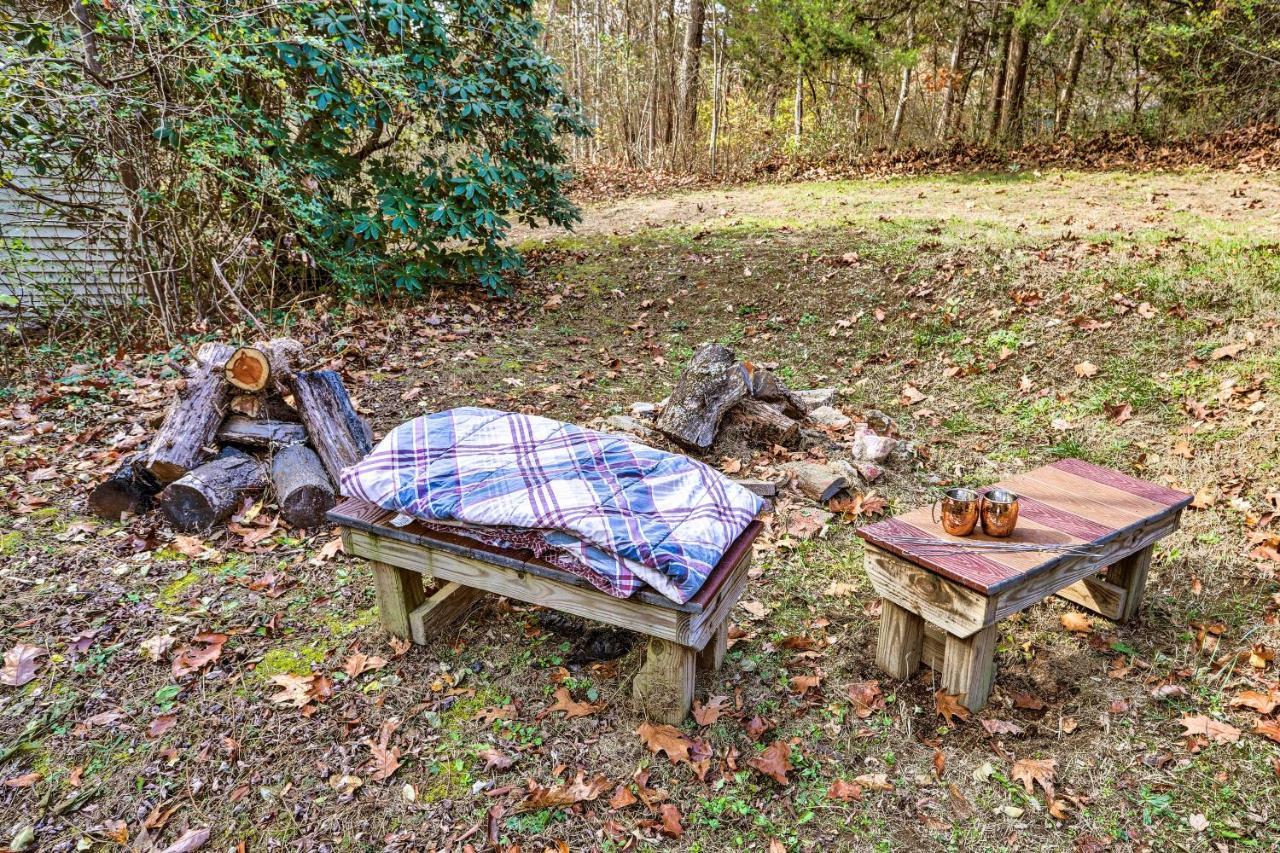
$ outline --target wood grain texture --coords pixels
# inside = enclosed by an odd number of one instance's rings
[[[1056,595],[1114,621],[1121,621],[1124,611],[1127,594],[1125,589],[1096,576],[1089,576],[1057,591]]]
[[[641,704],[648,718],[665,724],[680,725],[691,707],[696,677],[696,653],[693,648],[658,638],[651,638],[641,668],[633,678],[632,687],[633,695]]]
[[[886,673],[899,680],[907,679],[916,672],[921,661],[925,632],[924,618],[900,606],[886,598],[882,598],[879,632],[876,654],[877,665]]]
[[[1124,590],[1126,597],[1119,614],[1115,617],[1116,621],[1125,622],[1133,618],[1139,610],[1144,594],[1149,569],[1153,554],[1153,548],[1149,545],[1119,560],[1108,569],[1107,576],[1108,581]]]
[[[374,561],[370,564],[373,572],[380,622],[387,631],[396,636],[408,639],[412,637],[412,632],[409,615],[421,605],[426,597],[421,575],[391,564]]]
[[[942,671],[945,653],[946,632],[932,625],[925,623],[924,641],[922,651],[921,662],[940,675]]]
[[[927,621],[959,636],[968,636],[992,621],[991,604],[987,597],[887,552],[869,546],[864,563],[865,569],[875,591],[882,597],[909,611],[924,617]]]
[[[424,645],[438,639],[466,617],[486,597],[486,593],[454,582],[444,584],[421,605],[408,613],[412,640],[416,643]]]
[[[1186,493],[1132,477],[1121,472],[1076,459],[1065,459],[1054,463],[1050,466],[1070,473],[1077,476],[1120,489],[1172,508],[1184,508],[1193,497]]]
[[[941,684],[944,691],[961,697],[961,703],[971,711],[978,711],[985,707],[995,675],[994,654],[998,630],[998,626],[993,624],[966,638],[962,638],[947,634],[941,676]]]
[[[719,670],[723,662],[727,650],[728,630],[729,624],[727,619],[722,621],[712,629],[710,637],[698,653],[697,660],[697,667],[699,672],[714,672]]]

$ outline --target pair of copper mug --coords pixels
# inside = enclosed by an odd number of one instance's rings
[[[942,526],[946,533],[955,536],[966,536],[971,534],[980,522],[983,533],[989,536],[1001,538],[1011,536],[1016,526],[1019,509],[1019,495],[1004,489],[993,489],[984,494],[968,488],[953,488],[948,490],[940,501],[934,504],[933,514],[935,523],[938,522],[939,506]]]

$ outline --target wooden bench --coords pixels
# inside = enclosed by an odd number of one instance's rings
[[[625,600],[598,591],[582,578],[558,569],[527,552],[491,546],[469,538],[442,533],[415,522],[399,527],[390,523],[396,514],[360,500],[346,499],[328,513],[329,520],[340,526],[345,552],[371,561],[381,622],[390,633],[425,645],[465,617],[488,592],[631,630],[649,637],[643,665],[632,681],[633,692],[650,718],[675,725],[684,719],[691,705],[697,671],[719,669],[726,651],[729,615],[747,585],[753,542],[763,526],[754,520],[733,544],[694,598],[679,605],[646,588]],[[428,593],[423,582],[435,582],[435,589]]]
[[[964,705],[975,712],[985,706],[994,677],[994,654],[999,621],[1055,594],[1120,623],[1139,611],[1155,542],[1178,528],[1181,513],[1191,496],[1076,459],[1066,459],[992,485],[1020,495],[1018,527],[1009,539],[991,539],[978,532],[964,539],[948,536],[932,519],[932,506],[863,527],[857,532],[868,542],[864,568],[882,601],[877,663],[885,672],[901,680],[910,677],[922,662],[940,674],[942,691],[961,696]],[[958,541],[1017,542],[1050,545],[1089,545],[1088,553],[959,551],[902,543],[902,537],[925,537]]]

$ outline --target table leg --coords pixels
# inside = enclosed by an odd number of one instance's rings
[[[729,621],[726,619],[718,625],[702,650],[698,651],[697,664],[698,671],[714,672],[720,669],[727,650],[727,636]]]
[[[375,588],[381,623],[387,631],[401,638],[410,638],[412,634],[408,615],[420,606],[426,597],[422,578],[420,574],[381,562],[369,561],[374,577]]]
[[[962,697],[960,702],[971,711],[978,711],[985,707],[994,678],[994,653],[998,631],[995,623],[981,629],[969,637],[961,638],[948,634],[946,638],[941,682],[944,692]]]
[[[924,620],[921,616],[906,609],[886,598],[882,598],[879,635],[876,657],[877,665],[888,674],[899,679],[906,679],[916,672],[920,663],[924,639]]]
[[[1107,581],[1124,589],[1126,593],[1122,608],[1116,621],[1125,622],[1134,617],[1137,613],[1142,601],[1154,547],[1150,545],[1118,561],[1107,570]]]
[[[408,616],[413,642],[424,645],[441,635],[466,616],[469,611],[486,595],[485,591],[463,586],[456,582],[448,582],[428,598],[423,604],[412,611]]]
[[[648,717],[658,722],[676,725],[682,722],[691,707],[696,673],[697,650],[658,638],[650,638],[643,663],[632,682],[633,695],[642,705]]]

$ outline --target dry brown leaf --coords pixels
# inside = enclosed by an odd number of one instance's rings
[[[1069,610],[1061,615],[1060,620],[1064,629],[1071,632],[1086,633],[1091,633],[1093,628],[1092,622],[1088,616],[1076,610]]]
[[[1054,789],[1056,760],[1051,758],[1045,759],[1028,759],[1016,760],[1009,777],[1014,781],[1021,781],[1028,796],[1034,794],[1034,784],[1039,784],[1045,793],[1047,802],[1052,802],[1054,798]]]
[[[1260,719],[1256,724],[1253,732],[1261,735],[1277,743],[1280,743],[1280,720],[1274,719]],[[1277,766],[1277,773],[1280,774],[1280,766]]]
[[[789,684],[791,692],[803,696],[809,691],[818,687],[821,683],[823,679],[823,675],[820,671],[813,674],[793,676],[790,680]]]
[[[348,656],[344,664],[344,672],[353,679],[366,672],[378,670],[386,666],[387,662],[383,657],[366,655],[357,649]]]
[[[673,838],[680,838],[684,832],[681,823],[681,814],[679,810],[674,804],[667,803],[660,806],[661,829],[662,833]]]
[[[843,779],[836,779],[830,786],[827,791],[826,795],[828,799],[837,800],[846,802],[851,801],[860,801],[862,798],[862,790],[861,786]]]
[[[562,685],[555,690],[553,695],[555,702],[547,709],[547,713],[562,712],[569,719],[590,716],[600,712],[607,706],[605,702],[595,703],[575,701],[568,688]]]
[[[729,697],[724,695],[717,695],[709,699],[705,705],[695,699],[693,705],[692,714],[696,722],[701,726],[711,726],[717,722],[722,712],[728,705],[730,701]]]
[[[1248,347],[1248,342],[1235,342],[1237,343],[1228,344],[1221,346],[1211,352],[1210,357],[1213,360],[1222,360],[1236,357],[1237,355]]]
[[[178,651],[172,662],[172,672],[175,677],[180,677],[197,672],[219,658],[222,653],[223,646],[228,638],[225,634],[207,632],[196,635],[191,643]]]
[[[1179,720],[1185,730],[1183,735],[1192,736],[1198,735],[1207,737],[1216,743],[1221,744],[1233,743],[1238,740],[1241,734],[1240,730],[1229,724],[1215,720],[1205,715],[1188,715]]]
[[[772,778],[780,784],[788,784],[786,773],[793,768],[790,758],[791,754],[791,746],[789,742],[784,740],[775,740],[761,754],[750,760],[748,764],[759,772]]]
[[[653,753],[665,752],[670,760],[677,763],[690,761],[690,752],[694,742],[673,726],[666,724],[656,724],[646,721],[639,726],[635,731],[645,743],[646,747]]]
[[[983,719],[979,721],[983,728],[988,734],[993,736],[1010,735],[1021,735],[1024,731],[1021,726],[1011,721],[992,719]]]
[[[1271,690],[1266,693],[1250,690],[1243,690],[1232,699],[1230,703],[1232,707],[1243,707],[1252,709],[1263,715],[1269,715],[1280,703],[1280,690]]]
[[[879,682],[874,680],[851,683],[848,688],[848,695],[855,714],[860,719],[866,719],[878,711],[885,710],[884,700]]]
[[[940,689],[935,695],[936,710],[938,715],[944,718],[950,724],[954,725],[957,718],[961,720],[967,720],[970,715],[969,710],[960,703],[960,694],[948,694]]]
[[[36,674],[36,659],[48,653],[45,649],[37,646],[19,642],[4,654],[4,665],[0,670],[0,684],[17,687],[22,686],[34,679]]]
[[[501,772],[506,770],[513,766],[515,760],[495,748],[490,747],[479,752],[477,757],[485,761],[482,773],[494,770]]]
[[[551,808],[562,808],[581,802],[596,800],[610,785],[608,779],[601,775],[589,780],[585,779],[585,771],[579,770],[574,780],[565,784],[555,785],[549,788],[541,787],[531,780],[526,798],[516,807],[519,812]]]
[[[1099,369],[1096,365],[1086,360],[1078,363],[1074,367],[1074,371],[1079,378],[1091,378],[1097,375]]]

